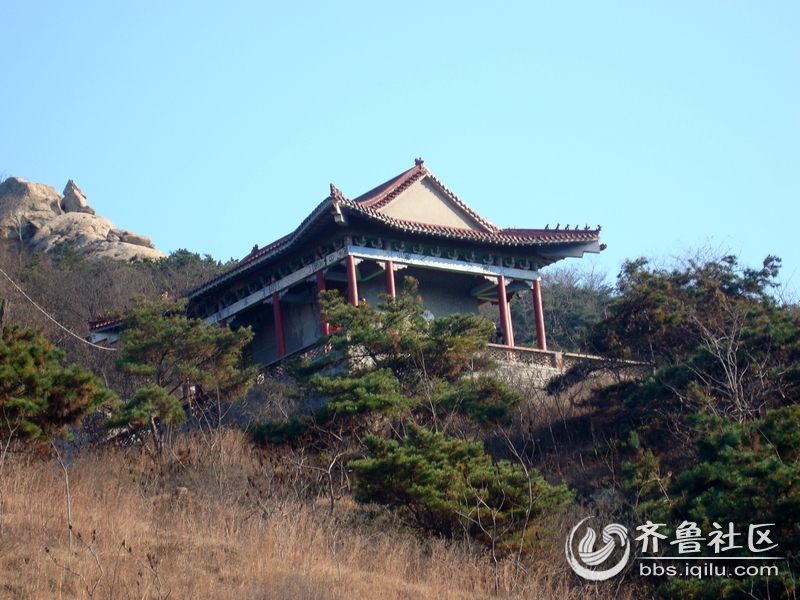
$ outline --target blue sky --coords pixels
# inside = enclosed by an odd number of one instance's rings
[[[496,4],[468,2],[227,2],[51,2],[10,0],[4,4],[0,59],[0,171],[61,189],[73,178],[98,212],[120,227],[150,236],[163,252],[183,248],[224,259],[238,257],[291,231],[327,194],[331,182],[352,198],[410,167],[419,155],[438,178],[483,216],[501,226],[603,225],[602,242],[609,244],[596,263],[613,277],[625,258],[679,254],[699,245],[729,250],[753,265],[771,253],[784,258],[783,280],[800,289],[800,261],[795,242],[800,214],[800,3],[795,1],[745,2],[525,2]]]

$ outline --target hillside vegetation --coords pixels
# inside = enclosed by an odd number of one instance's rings
[[[577,367],[543,387],[520,371],[497,370],[482,354],[495,326],[480,317],[459,315],[427,321],[412,279],[402,294],[378,307],[352,306],[331,292],[321,302],[333,329],[326,360],[289,364],[290,378],[261,381],[238,360],[251,334],[211,328],[184,316],[179,301],[167,300],[217,274],[224,265],[183,251],[157,262],[85,261],[68,250],[53,258],[6,251],[1,266],[54,318],[73,331],[86,332],[86,320],[110,309],[124,309],[128,327],[116,351],[95,350],[56,327],[4,280],[0,295],[9,300],[1,349],[9,368],[2,368],[0,490],[0,597],[484,598],[796,597],[800,540],[796,486],[800,448],[800,311],[774,298],[780,260],[768,256],[761,268],[741,267],[734,257],[706,257],[659,268],[639,259],[625,264],[613,289],[592,273],[554,268],[543,284],[551,347],[637,361],[647,368]],[[718,578],[640,577],[633,566],[614,580],[594,584],[576,577],[564,559],[564,540],[571,527],[588,514],[631,530],[648,520],[666,524],[665,533],[690,520],[707,532],[714,523],[774,523],[770,533],[782,558],[777,577]],[[528,297],[521,296],[514,304],[516,338],[530,344],[535,338]],[[42,349],[39,373],[14,358],[19,339]],[[52,380],[72,374],[74,392],[64,394]],[[41,386],[12,385],[18,372]],[[76,430],[65,427],[102,406]],[[109,430],[118,442],[103,442]],[[338,367],[346,355],[350,369]]]

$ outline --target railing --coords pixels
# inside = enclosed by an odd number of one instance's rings
[[[278,359],[266,365],[260,366],[257,378],[257,383],[262,383],[266,379],[278,379],[287,375],[286,366],[289,359],[298,357],[313,362],[321,358],[330,351],[330,346],[325,344],[307,347],[296,351]]]
[[[521,347],[513,347],[491,343],[487,345],[486,355],[495,360],[506,363],[516,363],[526,365],[535,365],[559,369],[563,368],[563,353],[537,349]]]
[[[556,351],[552,351],[523,347],[512,347],[489,343],[485,351],[485,355],[501,363],[541,367],[547,369],[553,369],[563,372],[577,365],[600,368],[606,367],[632,369],[636,369],[644,372],[652,368],[647,363],[625,360],[610,359],[597,356]],[[280,379],[287,375],[286,367],[288,359],[298,357],[314,362],[327,354],[330,350],[330,345],[314,345],[294,352],[259,368],[258,383],[262,383],[266,379]]]
[[[612,359],[591,355],[544,350],[522,347],[512,347],[495,344],[488,344],[486,354],[495,360],[505,363],[514,363],[526,365],[536,365],[565,371],[577,365],[583,365],[599,367],[611,367],[642,370],[647,371],[651,369],[651,364],[628,360]]]

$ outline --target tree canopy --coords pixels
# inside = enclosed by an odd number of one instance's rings
[[[748,524],[771,523],[772,538],[787,561],[779,562],[780,576],[729,580],[720,577],[706,580],[670,579],[657,583],[661,595],[695,598],[795,597],[798,567],[795,557],[800,550],[796,521],[798,502],[795,483],[800,477],[800,412],[800,316],[795,308],[780,303],[773,294],[781,261],[769,255],[758,270],[742,266],[733,255],[687,260],[672,268],[653,267],[642,259],[625,263],[618,280],[617,296],[607,309],[607,318],[594,327],[590,343],[610,356],[648,360],[653,366],[652,374],[639,381],[622,381],[599,391],[597,399],[615,432],[613,445],[622,458],[622,489],[628,493],[632,511],[642,523],[644,518],[674,526],[684,521],[696,522],[706,532],[715,524],[747,530]]]
[[[150,426],[155,438],[159,438],[157,421],[165,425],[177,425],[187,420],[183,402],[192,395],[198,398],[208,397],[223,401],[245,393],[254,380],[255,372],[254,367],[240,368],[242,350],[252,337],[250,328],[236,330],[209,325],[199,319],[188,318],[185,313],[185,300],[167,300],[155,302],[140,297],[135,299],[133,308],[125,314],[125,327],[120,338],[122,352],[116,367],[122,372],[132,376],[138,380],[137,390],[121,407],[117,415],[110,421],[110,425],[131,424]]]
[[[65,353],[48,342],[37,332],[17,326],[7,326],[3,327],[0,344],[0,427],[7,441],[12,438],[34,441],[51,439],[56,436],[65,435],[67,426],[77,424],[82,417],[106,403],[116,401],[116,396],[104,386],[100,379],[75,365],[64,367],[60,364],[66,357]]]
[[[633,358],[652,362],[659,370],[632,397],[632,401],[645,402],[657,399],[663,402],[675,402],[692,411],[700,408],[741,420],[762,416],[766,409],[796,401],[800,387],[800,315],[777,303],[770,292],[775,285],[781,259],[769,255],[760,269],[741,267],[732,255],[720,259],[692,260],[680,267],[671,269],[651,268],[644,259],[625,263],[618,281],[619,297],[608,306],[608,317],[595,327],[589,343],[598,350],[619,358]]]
[[[573,497],[566,485],[550,486],[537,471],[528,472],[520,465],[505,460],[495,461],[485,453],[481,442],[446,438],[443,434],[411,425],[403,441],[387,440],[374,436],[366,436],[365,441],[370,456],[349,463],[357,477],[356,499],[363,502],[374,502],[401,510],[410,515],[417,526],[441,535],[450,536],[459,531],[464,531],[489,543],[500,541],[501,549],[516,545],[526,526],[542,515],[563,510]]]

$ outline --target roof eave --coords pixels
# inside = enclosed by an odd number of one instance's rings
[[[329,196],[320,203],[295,231],[284,237],[284,242],[277,245],[272,244],[273,248],[256,257],[249,260],[245,257],[239,264],[220,276],[187,293],[187,297],[191,299],[208,291],[228,281],[234,277],[281,254],[290,248],[304,232],[328,212],[332,203],[337,201]]]
[[[576,243],[568,244],[562,243],[557,246],[545,246],[538,251],[544,256],[560,259],[565,258],[582,258],[585,253],[590,253],[599,254],[601,250],[599,239],[583,243]]]

